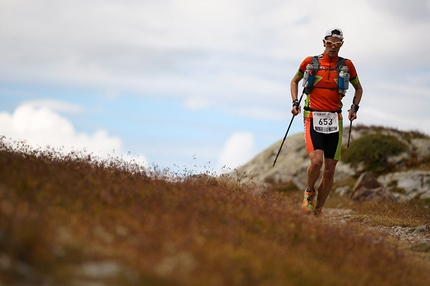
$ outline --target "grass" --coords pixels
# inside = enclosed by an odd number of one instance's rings
[[[174,174],[166,170],[149,169],[114,158],[103,161],[84,153],[73,153],[63,156],[52,150],[33,150],[21,142],[12,147],[1,141],[0,149],[0,282],[6,285],[24,284],[79,285],[98,282],[102,285],[361,285],[422,285],[422,281],[430,281],[429,264],[420,263],[354,224],[335,225],[322,223],[321,219],[301,215],[298,206],[302,194],[289,185],[275,186],[261,193],[260,187],[231,180],[227,176]],[[361,204],[351,206],[347,200],[333,197],[328,202],[340,207],[355,208],[360,214],[369,216],[375,223],[381,223],[386,217],[390,224],[399,222],[406,225],[419,225],[429,223],[425,213],[425,205],[379,205]]]
[[[422,206],[418,203],[414,202],[408,202],[400,204],[391,202],[387,202],[383,204],[370,202],[370,203],[361,204],[359,203],[354,205],[354,209],[364,215],[360,215],[366,218],[369,223],[373,225],[391,226],[412,227],[430,224],[430,219],[428,215],[429,211],[428,205]]]
[[[397,155],[407,150],[407,147],[395,137],[390,135],[378,134],[372,134],[364,135],[351,144],[351,148],[344,148],[342,156],[342,161],[356,165],[364,162],[366,172],[367,171],[371,171],[377,175],[389,172],[395,170],[395,166],[390,166],[386,159],[390,156]]]

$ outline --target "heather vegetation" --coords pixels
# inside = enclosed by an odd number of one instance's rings
[[[346,163],[350,164],[361,171],[369,171],[377,176],[391,172],[406,169],[412,169],[416,168],[423,169],[429,169],[430,158],[417,158],[417,155],[410,146],[411,141],[415,139],[428,139],[428,136],[417,131],[412,131],[406,132],[395,129],[378,126],[366,126],[358,125],[353,129],[363,134],[357,140],[353,140],[349,148],[343,148],[341,160]],[[400,156],[404,154],[401,161],[401,165],[395,164],[397,163],[389,160],[395,156]]]
[[[407,150],[406,145],[401,142],[395,137],[390,135],[379,134],[369,134],[361,137],[351,144],[350,148],[345,149],[342,154],[342,162],[351,163],[354,167],[358,164],[364,164],[364,170],[372,172],[377,175],[389,172],[395,169],[395,166],[393,166],[388,162],[387,157],[398,155]]]
[[[22,143],[7,144],[2,140],[0,144],[0,284],[7,285],[423,285],[423,281],[430,281],[430,263],[427,257],[418,257],[388,237],[371,230],[367,226],[376,224],[417,226],[429,224],[428,203],[351,204],[346,198],[334,196],[330,198],[328,207],[351,208],[355,211],[352,219],[341,223],[332,223],[327,219],[302,215],[298,207],[302,193],[291,185],[276,185],[266,188],[210,173],[194,174],[149,168],[114,158],[102,160],[85,153],[60,154],[54,150],[35,150]],[[430,250],[422,247],[419,252],[426,255]]]

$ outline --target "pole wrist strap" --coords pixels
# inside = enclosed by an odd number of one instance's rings
[[[354,113],[358,112],[359,108],[359,105],[357,104],[352,104],[351,107],[351,111],[352,109]]]

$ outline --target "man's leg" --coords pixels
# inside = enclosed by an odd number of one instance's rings
[[[322,209],[330,192],[333,185],[334,175],[336,165],[338,161],[333,159],[327,158],[325,159],[324,160],[324,166],[322,178],[320,183],[318,187],[317,206],[315,207],[318,209]]]
[[[311,191],[315,191],[315,185],[320,175],[320,173],[323,163],[323,151],[321,150],[315,150],[309,153],[310,163],[307,170],[307,189]]]
[[[323,163],[323,150],[315,150],[309,153],[310,160],[310,164],[307,170],[307,188],[304,193],[304,198],[302,204],[302,208],[304,212],[309,214],[315,211],[315,198],[316,194],[315,189],[315,185],[320,175],[320,171]]]

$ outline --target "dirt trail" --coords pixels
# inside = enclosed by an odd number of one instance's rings
[[[398,249],[405,251],[405,253],[417,258],[426,263],[430,266],[430,226],[426,225],[415,227],[406,227],[396,226],[390,227],[379,225],[372,225],[364,220],[358,220],[356,216],[357,213],[351,209],[326,208],[321,219],[326,223],[345,224],[353,224],[370,233],[374,233],[376,243],[384,239]]]

